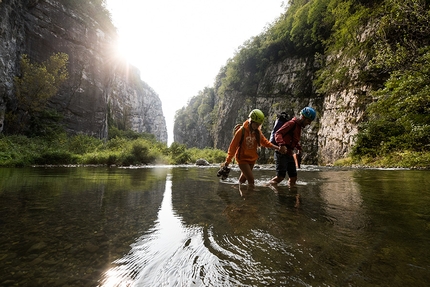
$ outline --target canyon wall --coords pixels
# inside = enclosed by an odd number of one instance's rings
[[[367,105],[365,99],[369,99],[368,92],[369,88],[360,84],[352,85],[349,89],[337,90],[322,95],[317,92],[314,85],[315,74],[318,69],[314,57],[304,57],[294,56],[271,65],[265,70],[263,78],[259,81],[255,91],[245,93],[240,91],[246,88],[226,91],[220,96],[217,88],[221,85],[219,80],[211,91],[208,90],[194,99],[191,103],[197,102],[202,97],[208,98],[210,93],[215,94],[211,107],[213,115],[211,125],[206,118],[200,117],[196,111],[202,106],[184,108],[175,121],[174,137],[177,142],[185,144],[189,147],[213,147],[227,151],[232,137],[232,131],[235,125],[246,120],[250,111],[255,108],[261,109],[267,117],[261,129],[268,139],[277,114],[285,110],[290,116],[298,116],[302,108],[306,106],[312,106],[317,112],[317,119],[308,127],[303,130],[301,142],[304,153],[304,162],[308,164],[318,164],[323,165],[332,164],[337,160],[347,156],[351,149],[358,131],[358,124],[363,121],[363,116]],[[263,163],[273,161],[273,151],[261,148],[259,162]],[[200,136],[196,133],[210,135],[205,137]],[[351,65],[350,73],[354,74],[354,69]],[[345,62],[350,61],[345,56]],[[351,81],[355,80],[352,75]],[[189,115],[194,115],[190,119]],[[196,138],[200,139],[197,143]]]
[[[1,0],[0,6],[0,132],[5,128],[5,113],[16,107],[16,99],[14,93],[14,77],[19,75],[19,63],[21,55],[27,54],[32,62],[44,62],[54,53],[62,52],[69,55],[68,71],[69,78],[56,95],[49,100],[48,106],[63,115],[63,123],[66,130],[73,134],[81,133],[101,138],[108,137],[108,119],[134,131],[154,134],[157,140],[167,143],[167,129],[162,109],[161,101],[155,91],[140,79],[139,71],[122,59],[116,51],[117,33],[110,20],[102,17],[94,17],[94,12],[98,9],[74,9],[55,0],[30,0],[26,1],[10,0]]]

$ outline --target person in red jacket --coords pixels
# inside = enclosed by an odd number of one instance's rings
[[[297,172],[296,163],[293,155],[295,148],[299,152],[298,157],[300,157],[302,149],[300,144],[301,130],[312,122],[316,117],[316,111],[310,107],[306,107],[301,110],[299,118],[295,117],[291,120],[283,124],[283,125],[275,134],[275,138],[276,142],[280,148],[279,152],[275,152],[276,172],[276,176],[269,182],[272,184],[278,184],[285,178],[287,173],[289,177],[289,186],[294,187],[297,180]]]
[[[226,160],[223,166],[228,167],[234,156],[242,173],[239,178],[240,185],[248,180],[248,185],[253,186],[254,184],[254,176],[252,171],[255,163],[258,158],[257,147],[262,146],[280,151],[280,147],[273,144],[262,134],[260,127],[264,120],[264,115],[262,111],[258,109],[255,109],[250,112],[249,117],[235,133],[233,138],[229,146]]]

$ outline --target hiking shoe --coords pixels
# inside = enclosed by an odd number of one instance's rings
[[[225,180],[228,176],[231,169],[225,166],[224,166],[222,167],[221,167],[219,171],[217,173],[217,177],[221,177],[222,180]]]

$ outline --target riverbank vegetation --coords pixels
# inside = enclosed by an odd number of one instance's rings
[[[384,168],[400,168],[423,169],[430,169],[430,152],[396,151],[398,152],[392,152],[388,154],[373,157],[367,155],[363,156],[359,156],[353,155],[349,157],[339,160],[334,163],[334,166],[341,166],[352,167],[356,166],[361,167]]]
[[[209,148],[201,149],[192,148],[188,149],[183,145],[174,143],[169,147],[165,144],[156,141],[154,136],[149,134],[140,134],[130,131],[121,131],[112,127],[110,131],[111,137],[105,141],[85,135],[68,136],[64,133],[42,137],[29,137],[21,135],[0,136],[0,166],[9,167],[22,167],[36,165],[93,165],[122,166],[156,164],[194,164],[198,159],[202,158],[212,164],[224,161],[226,155],[224,151]]]

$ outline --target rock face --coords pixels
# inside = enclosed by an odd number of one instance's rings
[[[185,145],[190,148],[195,147],[203,149],[204,148],[213,146],[213,140],[212,133],[210,132],[212,117],[212,111],[214,108],[214,104],[215,96],[212,89],[206,87],[199,95],[190,99],[187,106],[176,112],[174,127],[174,141]]]
[[[366,92],[366,90],[347,90],[327,95],[324,99],[323,106],[323,114],[319,120],[318,141],[317,145],[319,162],[321,164],[330,164],[339,159],[347,156],[350,151],[355,139],[355,137],[358,132],[358,125],[363,119],[365,107],[358,104],[359,95]]]
[[[185,144],[189,147],[195,146],[204,147],[213,147],[227,151],[232,137],[232,132],[235,125],[246,120],[250,111],[255,108],[260,108],[267,117],[261,129],[268,139],[277,113],[285,111],[291,116],[298,116],[302,107],[311,106],[317,110],[317,120],[302,131],[301,141],[304,153],[303,162],[307,164],[331,164],[349,153],[354,142],[354,138],[358,131],[358,124],[363,121],[363,115],[366,108],[365,101],[369,98],[368,93],[369,87],[357,85],[351,85],[351,89],[334,91],[323,96],[316,93],[313,83],[316,67],[313,58],[291,57],[268,67],[256,90],[246,94],[238,90],[228,90],[221,96],[217,94],[216,88],[207,92],[216,94],[211,108],[217,115],[212,125],[208,125],[204,118],[196,117],[191,119],[184,116],[176,118],[174,133],[175,141]],[[259,161],[263,163],[270,162],[273,156],[273,152],[261,147]],[[211,138],[198,137],[199,133],[210,134]],[[187,115],[199,113],[190,111],[190,107],[185,107],[184,111],[188,110]],[[196,130],[195,125],[201,128],[208,127],[206,131]],[[351,67],[351,79],[354,79],[354,71]],[[190,139],[200,138],[198,143]],[[214,86],[221,86],[217,82]],[[197,110],[201,107],[197,106]]]
[[[218,117],[215,126],[214,139],[215,147],[226,151],[232,138],[232,131],[235,124],[244,122],[248,117],[249,112],[255,108],[260,108],[267,117],[262,127],[263,134],[268,138],[277,114],[285,110],[291,116],[298,115],[301,109],[306,106],[313,106],[321,115],[323,100],[315,96],[312,84],[313,73],[314,67],[313,60],[306,58],[299,58],[290,58],[271,66],[265,71],[265,75],[259,84],[255,96],[244,95],[237,91],[226,93],[224,97],[218,99],[216,104],[218,107]],[[302,131],[302,144],[305,154],[305,159],[308,164],[314,164],[318,163],[317,155],[318,151],[318,124],[314,124]],[[260,162],[267,162],[273,156],[273,152],[262,148],[260,152]]]
[[[52,53],[62,52],[69,55],[69,79],[49,102],[49,106],[55,109],[64,116],[64,125],[69,133],[82,133],[102,138],[107,138],[108,119],[124,127],[139,132],[153,133],[159,141],[167,143],[167,129],[159,97],[148,85],[141,80],[137,69],[128,65],[115,51],[117,34],[109,19],[96,17],[89,11],[82,11],[68,7],[55,0],[31,0],[27,1],[15,0],[1,0],[0,5],[0,132],[4,127],[4,115],[14,104],[15,100],[14,96],[13,79],[19,72],[19,62],[21,54],[28,54],[32,62],[44,62]]]

